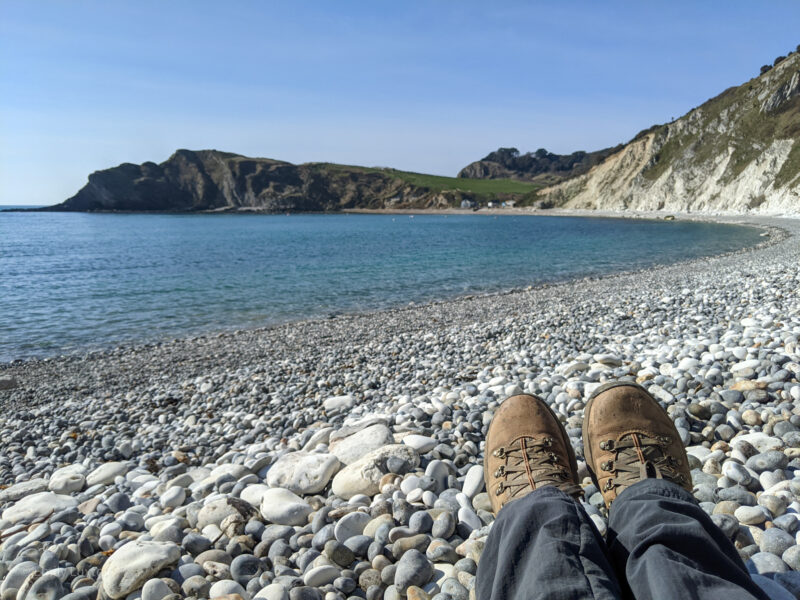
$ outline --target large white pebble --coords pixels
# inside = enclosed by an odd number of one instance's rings
[[[309,515],[312,511],[311,506],[298,496],[287,489],[279,488],[273,488],[268,490],[263,494],[261,504],[261,514],[269,522],[281,525],[300,526],[307,524]]]
[[[111,555],[102,567],[101,573],[104,590],[109,597],[115,600],[122,598],[137,590],[149,579],[165,567],[177,562],[181,554],[180,548],[175,543],[135,540],[124,545]]]

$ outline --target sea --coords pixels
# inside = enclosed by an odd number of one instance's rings
[[[416,304],[474,294],[484,294],[553,282],[643,268],[737,250],[759,243],[761,231],[747,226],[678,221],[542,216],[318,214],[267,215],[221,214],[104,214],[0,212],[0,362],[88,351],[227,330],[261,327],[279,323]]]

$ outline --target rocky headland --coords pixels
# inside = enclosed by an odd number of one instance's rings
[[[266,158],[253,158],[215,150],[192,151],[181,149],[161,163],[124,164],[90,174],[88,183],[76,194],[61,204],[38,210],[96,212],[124,211],[131,212],[331,212],[349,209],[431,209],[458,206],[464,200],[484,202],[501,199],[521,199],[535,190],[535,185],[519,182],[472,182],[458,179],[405,172],[387,168],[368,168],[325,163],[309,163],[298,165]]]
[[[638,380],[662,403],[674,421],[690,456],[695,496],[754,570],[790,587],[800,566],[800,277],[800,222],[763,220],[770,236],[760,249],[632,273],[369,314],[356,315],[0,366],[0,376],[10,389],[0,391],[0,592],[4,598],[173,600],[218,597],[275,600],[369,598],[468,598],[474,587],[476,567],[493,520],[483,480],[484,437],[495,409],[510,395],[528,391],[545,398],[563,421],[579,458],[583,453],[580,431],[585,400],[594,388],[610,379]],[[606,532],[608,514],[581,461],[585,507],[601,533]]]

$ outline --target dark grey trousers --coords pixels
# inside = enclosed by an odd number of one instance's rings
[[[614,502],[610,512],[607,542],[603,540],[579,502],[552,486],[537,490],[503,508],[493,526],[480,560],[477,576],[477,600],[519,600],[535,598],[554,600],[633,598],[638,600],[677,599],[763,600],[768,597],[753,581],[733,545],[700,507],[692,495],[673,483],[663,480],[649,479],[637,483],[622,492]]]

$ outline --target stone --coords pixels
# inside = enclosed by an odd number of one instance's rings
[[[147,581],[142,588],[141,595],[141,600],[162,600],[173,592],[171,590],[163,580],[156,578]]]
[[[332,487],[333,493],[345,499],[349,499],[358,494],[364,494],[372,496],[378,493],[381,478],[388,472],[387,461],[393,457],[402,459],[414,468],[419,465],[419,456],[412,448],[401,444],[394,444],[385,446],[371,452],[359,460],[346,466],[333,478]]]
[[[336,523],[334,532],[336,540],[343,543],[350,538],[362,534],[366,526],[370,522],[371,517],[368,513],[362,512],[351,512],[343,517]]]
[[[305,525],[308,521],[308,517],[313,511],[310,505],[301,498],[287,489],[279,488],[271,488],[263,493],[261,505],[261,515],[268,521],[275,524],[291,526]]]
[[[315,494],[324,490],[330,480],[339,469],[341,465],[339,460],[335,455],[299,451],[286,454],[281,457],[271,466],[267,476],[267,482],[270,487],[287,489],[296,494],[303,495]]]
[[[240,499],[236,498],[223,498],[208,503],[201,508],[197,515],[197,523],[196,527],[201,530],[210,525],[218,526],[227,518],[234,515],[239,515],[244,518],[248,518],[257,514],[255,507]]]
[[[212,584],[208,594],[211,599],[217,598],[228,597],[228,600],[237,600],[239,599],[229,597],[232,595],[237,595],[245,600],[249,600],[250,596],[238,582],[228,579],[223,579]]]
[[[789,548],[795,545],[795,538],[784,531],[776,527],[765,529],[758,543],[760,549],[764,552],[768,552],[780,556]]]
[[[48,489],[48,482],[40,478],[36,478],[31,480],[17,483],[12,485],[4,490],[0,490],[0,504],[8,502],[15,502],[25,497],[42,492]]]
[[[771,553],[765,552],[759,552],[750,557],[749,562],[752,563],[753,567],[758,574],[773,573],[780,573],[788,571],[789,569],[786,563],[779,557]]]
[[[764,509],[761,507],[741,506],[735,510],[734,515],[739,521],[741,523],[747,525],[757,525],[767,520],[767,516]]]
[[[175,543],[134,540],[124,545],[108,557],[101,570],[104,592],[114,600],[118,600],[139,589],[145,582],[156,574],[162,569],[176,563],[181,555],[180,549]]]
[[[54,470],[48,482],[48,489],[54,493],[66,495],[83,490],[86,484],[86,478],[87,468],[80,464],[74,464]]]
[[[58,600],[64,596],[64,589],[61,579],[54,573],[46,573],[34,581],[24,596],[25,600]]]
[[[303,583],[308,586],[319,587],[332,583],[340,574],[340,570],[333,566],[329,565],[324,565],[313,568],[306,572],[303,578]]]
[[[275,583],[273,583],[266,586],[256,593],[252,600],[260,599],[267,600],[289,600],[289,595],[287,589],[282,585]]]
[[[462,489],[463,493],[470,499],[474,498],[477,494],[483,491],[485,483],[484,480],[484,467],[481,465],[474,465],[467,471]]]
[[[415,449],[419,454],[425,454],[434,448],[438,442],[433,438],[426,436],[415,434],[411,434],[404,437],[402,441],[405,444]]]
[[[331,414],[339,413],[347,410],[353,407],[355,402],[354,398],[350,395],[342,395],[328,398],[323,401],[323,407],[325,411]]]
[[[394,443],[394,437],[388,427],[382,423],[375,423],[348,436],[331,442],[328,450],[337,457],[339,461],[346,465],[352,464],[373,451]]]
[[[113,483],[117,476],[123,476],[128,472],[129,468],[128,463],[118,462],[107,462],[94,469],[86,478],[86,485],[90,487],[97,485],[105,485]]]
[[[433,577],[434,573],[433,567],[424,554],[415,549],[410,549],[404,553],[397,564],[397,569],[395,573],[394,584],[402,595],[405,595],[407,589],[411,586],[423,587]]]
[[[24,497],[2,513],[2,520],[9,524],[13,524],[43,519],[52,514],[68,509],[77,507],[77,500],[69,496],[57,494],[47,491],[32,494]]]

